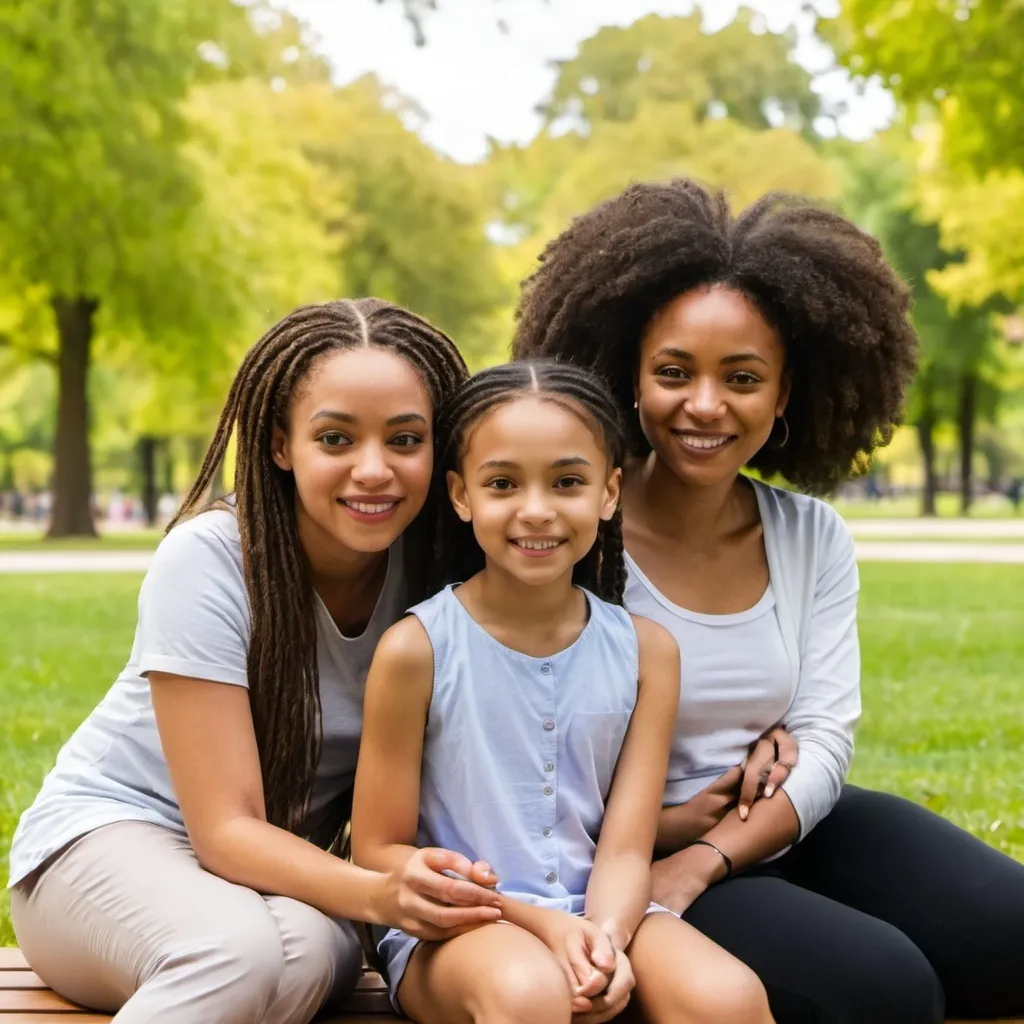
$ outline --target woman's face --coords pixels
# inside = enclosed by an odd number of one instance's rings
[[[286,431],[275,427],[272,454],[277,466],[294,474],[299,532],[304,544],[326,554],[341,549],[359,553],[375,553],[387,549],[423,508],[428,492],[433,464],[432,403],[416,370],[405,359],[380,348],[368,347],[334,353],[316,362],[292,403]]]
[[[688,291],[666,304],[650,321],[641,339],[636,391],[641,427],[658,458],[684,483],[705,486],[730,481],[769,439],[776,417],[783,415],[789,396],[789,383],[785,368],[785,354],[781,338],[743,294],[727,286],[717,285]]]

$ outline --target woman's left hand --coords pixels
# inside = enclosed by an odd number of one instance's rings
[[[759,796],[770,798],[779,786],[786,781],[799,756],[798,745],[788,731],[781,726],[776,726],[764,734],[757,740],[743,765],[743,781],[741,787],[738,808],[740,819],[746,820],[750,808]]]

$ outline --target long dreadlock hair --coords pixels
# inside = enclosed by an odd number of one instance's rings
[[[447,471],[460,472],[469,430],[486,415],[501,406],[529,396],[559,405],[584,422],[600,441],[612,468],[622,467],[625,451],[625,436],[620,415],[608,389],[598,376],[580,367],[551,360],[526,360],[484,369],[463,384],[442,411],[438,426],[437,462],[440,471],[434,475],[435,487],[444,490]],[[612,603],[621,604],[626,580],[621,513],[618,509],[610,521],[601,521],[593,547],[574,567],[573,582]],[[467,580],[484,567],[485,558],[472,533],[472,526],[459,519],[450,503],[437,496],[442,507],[436,537],[434,586],[439,589],[449,583]]]
[[[278,468],[270,456],[274,425],[287,431],[289,408],[317,363],[330,354],[366,346],[387,350],[407,360],[417,371],[437,412],[469,374],[455,343],[424,319],[381,299],[367,298],[303,306],[294,311],[269,330],[245,356],[231,386],[213,438],[191,490],[168,528],[210,507],[207,494],[234,430],[236,434],[235,503],[251,621],[251,635],[247,657],[249,693],[262,773],[267,821],[290,831],[298,831],[306,818],[322,743],[322,730],[312,573],[297,534],[294,476]],[[435,532],[438,509],[434,494],[410,526],[404,549],[407,575],[414,595],[426,596],[430,541]],[[328,846],[342,823],[336,813],[312,839]]]

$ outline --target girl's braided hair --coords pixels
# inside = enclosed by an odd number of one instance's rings
[[[625,454],[625,438],[617,408],[599,377],[579,367],[550,360],[529,360],[492,367],[473,375],[456,393],[443,410],[438,429],[438,459],[440,472],[435,476],[436,487],[445,488],[444,478],[449,469],[459,473],[469,431],[483,416],[501,406],[525,397],[534,397],[557,404],[579,418],[597,435],[608,457],[610,467],[621,467]],[[617,510],[610,521],[601,521],[593,548],[574,566],[573,581],[609,602],[621,604],[626,578],[623,549],[621,512]],[[434,585],[439,588],[453,582],[465,581],[484,567],[485,557],[473,535],[471,525],[460,520],[448,502],[440,517],[436,541]]]

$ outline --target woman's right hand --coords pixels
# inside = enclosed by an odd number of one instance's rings
[[[484,924],[495,922],[501,918],[500,902],[493,888],[499,880],[485,862],[473,862],[461,854],[440,848],[422,848],[413,853],[403,865],[381,875],[382,883],[376,899],[375,923],[394,926],[417,938],[429,941],[443,941]],[[444,872],[452,872],[461,878],[452,877]]]
[[[773,794],[788,778],[790,773],[797,763],[799,755],[798,744],[785,727],[776,726],[766,732],[751,746],[749,754],[743,763],[743,779],[739,797],[738,809],[741,819],[746,820],[750,808],[759,797],[771,798]]]

